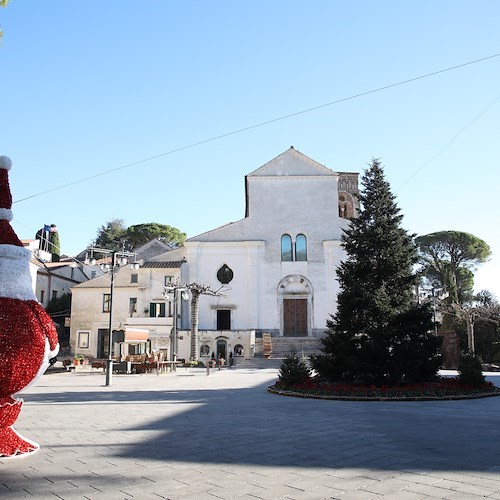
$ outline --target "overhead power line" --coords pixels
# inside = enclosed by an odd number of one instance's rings
[[[494,58],[499,57],[500,52],[492,55],[460,64],[394,83],[332,101],[265,121],[219,135],[174,149],[108,170],[68,183],[22,198],[12,203],[18,203],[52,192],[81,183],[146,162],[205,144],[211,142],[277,122],[314,111],[385,90],[410,83],[475,64]]]
[[[475,117],[471,120],[458,131],[440,150],[429,159],[400,185],[398,188],[398,191],[400,189],[410,182],[411,180],[434,160],[445,152],[466,129],[475,123],[485,115],[500,99],[500,93],[494,99],[490,101],[484,109]]]

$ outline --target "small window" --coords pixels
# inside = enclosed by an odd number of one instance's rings
[[[129,301],[129,313],[132,314],[137,312],[137,298],[130,298]]]
[[[89,340],[90,332],[86,331],[79,331],[78,334],[78,348],[81,349],[88,349],[89,347]]]
[[[150,303],[150,317],[164,317],[166,316],[165,312],[166,310],[165,303]]]
[[[52,290],[52,300],[56,300],[58,295],[58,293],[55,289],[53,292]]]
[[[107,294],[103,294],[103,312],[108,313],[110,312],[111,306],[111,294],[105,293]]]
[[[166,275],[164,278],[164,284],[165,286],[170,284],[174,282],[174,276],[170,275]]]
[[[205,344],[201,346],[200,351],[200,356],[204,357],[208,357],[210,354],[210,350],[208,345]]]
[[[244,352],[244,349],[242,345],[240,344],[236,344],[234,348],[234,356],[243,356]]]
[[[129,282],[134,283],[138,283],[138,274],[134,273],[135,274],[131,274],[131,281]]]
[[[301,234],[298,234],[296,238],[295,249],[296,250],[295,255],[295,260],[298,261],[307,261],[307,241],[305,235]]]
[[[281,261],[292,261],[292,239],[290,235],[286,234],[284,234],[281,238]]]
[[[231,330],[231,310],[227,309],[220,309],[218,310],[217,311],[217,316],[216,320],[217,322],[216,329],[221,331],[224,330]]]
[[[40,303],[44,304],[45,295],[45,291],[43,290],[41,290],[40,295]]]

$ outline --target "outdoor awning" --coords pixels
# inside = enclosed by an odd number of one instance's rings
[[[135,344],[147,341],[149,336],[149,330],[140,329],[126,328],[125,331],[125,335],[124,342],[129,343],[135,343]]]

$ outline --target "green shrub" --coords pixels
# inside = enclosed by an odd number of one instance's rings
[[[459,372],[459,380],[461,384],[475,386],[483,386],[486,382],[485,378],[482,372],[482,367],[481,362],[479,358],[470,354],[466,354],[461,356],[458,370]]]
[[[314,371],[322,378],[331,381],[340,381],[344,380],[344,374],[342,370],[342,366],[336,363],[332,356],[328,355],[310,355],[310,365],[313,371]]]
[[[280,366],[278,379],[278,383],[284,387],[288,387],[303,383],[310,378],[311,373],[305,361],[297,356],[294,350],[291,350],[282,361]]]

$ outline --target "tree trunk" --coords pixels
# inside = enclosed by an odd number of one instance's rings
[[[190,355],[190,359],[195,360],[199,360],[198,337],[198,326],[199,306],[199,302],[200,294],[195,291],[196,290],[191,290],[192,294],[191,305],[191,336]]]
[[[474,328],[474,321],[472,317],[468,314],[467,313],[465,317],[466,321],[467,332],[468,346],[468,350],[470,354],[475,355],[475,349]]]

